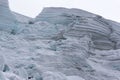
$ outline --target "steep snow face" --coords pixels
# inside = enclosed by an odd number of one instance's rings
[[[16,22],[16,20],[14,16],[9,9],[8,0],[0,0],[0,30],[5,30],[9,32],[13,30],[11,29],[14,29],[16,26],[15,20]]]

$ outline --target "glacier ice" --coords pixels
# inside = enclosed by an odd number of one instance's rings
[[[3,71],[5,63],[4,57],[1,55],[0,56],[0,71]]]
[[[58,8],[53,7],[47,8],[48,7],[44,8],[44,9],[41,13],[41,14],[36,17],[35,21],[47,21],[51,23],[58,24],[67,24],[71,22],[71,20],[72,19],[68,19],[67,18],[63,16],[66,16],[66,13],[68,13],[70,14],[67,14],[67,16],[69,18],[69,15],[71,16],[73,14],[81,16],[94,16],[92,13],[88,13],[85,11],[80,10],[76,9],[72,9],[60,8],[62,7]],[[82,14],[79,14],[80,13]]]
[[[12,13],[9,8],[8,0],[0,0],[0,30],[4,30],[10,32],[16,28],[17,26],[17,20],[16,20],[14,15]]]
[[[68,80],[86,80],[78,76],[68,76],[68,78],[67,76]]]
[[[70,9],[58,7],[51,7],[43,9],[43,11],[34,19],[28,17],[14,12],[11,12],[9,8],[8,1],[6,0],[0,0],[0,36],[0,80],[75,80],[120,80],[120,34],[119,30],[120,28],[120,24],[116,22],[106,19],[100,16],[83,10],[75,9]],[[9,33],[8,32],[12,30],[13,29],[17,32],[14,35]]]
[[[5,80],[5,77],[1,71],[0,72],[0,80]]]
[[[43,75],[43,80],[67,80],[66,76],[63,74],[59,72],[52,72],[48,71],[44,73],[43,73],[42,77]]]
[[[35,22],[42,21],[46,21],[50,23],[59,24],[59,25],[68,26],[63,28],[65,30],[65,34],[67,34],[69,36],[80,37],[84,34],[92,34],[93,43],[95,44],[95,48],[102,49],[112,49],[114,47],[114,43],[110,40],[109,34],[111,34],[114,29],[113,29],[111,24],[109,24],[109,22],[105,19],[100,16],[90,13],[89,13],[85,11],[74,9],[58,8],[46,8],[36,17]],[[60,28],[57,29],[61,30]]]

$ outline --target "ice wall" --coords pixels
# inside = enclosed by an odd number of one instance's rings
[[[36,17],[35,22],[42,21],[46,21],[53,24],[59,24],[66,27],[65,33],[64,35],[75,37],[79,38],[85,34],[89,34],[93,37],[91,37],[95,45],[95,48],[102,49],[112,49],[114,47],[114,43],[108,38],[110,38],[109,36],[112,32],[112,25],[107,22],[107,20],[100,16],[83,10],[77,9],[70,9],[58,7],[47,7],[49,8],[44,8],[42,12]],[[62,28],[64,31],[63,27]],[[58,28],[60,28],[59,26]]]
[[[13,30],[16,26],[16,20],[14,16],[11,12],[9,8],[8,0],[0,0],[0,30],[4,30],[9,32]]]

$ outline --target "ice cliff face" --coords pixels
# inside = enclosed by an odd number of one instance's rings
[[[110,39],[110,35],[112,32],[113,31],[112,26],[108,21],[100,16],[81,10],[75,9],[56,8],[45,8],[35,20],[36,22],[39,21],[45,21],[55,24],[59,24],[65,26],[67,26],[67,31],[64,33],[70,36],[79,37],[79,38],[84,35],[82,34],[88,34],[92,35],[92,39],[95,45],[95,48],[104,49],[110,49],[114,48],[114,44],[115,45]]]
[[[11,30],[14,29],[16,26],[16,20],[14,16],[9,9],[8,0],[0,0],[0,30],[5,30],[9,32],[13,31]]]
[[[47,21],[51,23],[58,24],[68,24],[73,20],[69,19],[67,19],[68,16],[68,18],[72,15],[83,16],[89,17],[94,16],[94,14],[86,12],[86,11],[81,10],[77,9],[73,9],[59,8],[52,7],[50,8],[44,8],[42,12],[40,13],[41,14],[36,17],[36,21],[42,20],[43,21]],[[82,14],[79,14],[80,13]]]
[[[1,19],[0,17],[1,22],[0,27],[3,28],[0,32],[1,37],[0,38],[0,80],[120,80],[120,64],[119,66],[120,60],[120,24],[103,18],[103,17],[93,14],[82,10],[76,9],[56,8],[50,7],[52,8],[45,8],[33,21],[32,19],[22,15],[14,13],[12,14],[8,7],[8,3],[6,0],[2,1],[2,0],[0,2],[0,9],[4,10],[0,12],[0,13],[4,13],[2,12],[7,11],[9,12],[6,14],[0,14]],[[14,32],[8,33],[7,28],[12,29],[12,28],[16,31]],[[15,26],[15,19],[16,18],[18,23],[17,26],[17,30]],[[14,16],[15,14],[15,18],[10,16]],[[5,22],[10,22],[9,24]],[[8,18],[10,19],[6,19],[6,17]]]
[[[27,23],[31,20],[32,20],[32,18],[25,16],[15,12],[12,12],[12,13],[15,17],[17,21],[17,22],[21,24],[22,22],[22,24]]]

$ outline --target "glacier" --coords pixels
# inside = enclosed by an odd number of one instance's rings
[[[61,7],[48,7],[44,8],[42,12],[35,18],[31,18],[14,12],[9,9],[9,5],[8,0],[0,0],[0,35],[0,80],[120,80],[120,23],[110,20],[106,19],[101,16],[82,10],[78,9],[69,9]]]
[[[12,32],[12,30],[14,30],[17,26],[17,20],[16,20],[14,15],[12,13],[9,8],[8,0],[0,0],[0,30],[6,30],[8,32]]]

